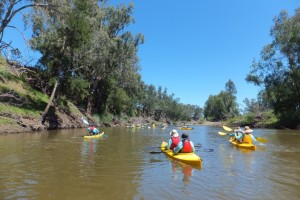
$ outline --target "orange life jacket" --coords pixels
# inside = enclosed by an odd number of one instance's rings
[[[243,143],[250,143],[251,144],[252,143],[252,139],[250,134],[244,134]]]
[[[180,141],[180,138],[178,137],[171,137],[172,141],[172,143],[170,149],[172,150],[177,146]]]
[[[185,139],[181,142],[183,142],[183,147],[180,151],[180,153],[189,153],[193,152],[193,150],[189,140]]]

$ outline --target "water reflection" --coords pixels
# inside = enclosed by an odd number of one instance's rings
[[[48,134],[31,134],[0,136],[0,154],[1,158],[0,173],[0,199],[100,199],[112,199],[116,200],[131,199],[300,199],[300,161],[299,157],[300,147],[300,132],[257,129],[258,136],[268,138],[268,143],[258,144],[255,151],[235,147],[228,142],[228,138],[222,137],[217,134],[221,127],[213,127],[197,126],[190,134],[194,144],[203,144],[197,150],[203,161],[201,170],[190,165],[182,163],[171,158],[162,153],[150,154],[149,151],[159,151],[159,144],[169,138],[169,130],[149,129],[129,130],[125,128],[104,128],[105,134],[110,136],[106,138],[85,140],[81,137],[86,134],[86,129],[76,130],[53,131]]]
[[[182,182],[185,184],[183,185],[187,185],[190,183],[191,179],[195,172],[195,170],[200,170],[201,168],[197,166],[194,166],[177,161],[168,157],[167,158],[170,162],[171,163],[171,167],[173,175],[172,174],[173,180],[177,180],[178,178],[182,177]]]
[[[97,151],[97,147],[99,140],[97,139],[86,139],[88,140],[83,140],[81,150],[81,156],[83,160],[86,164],[94,164],[95,162],[95,155]]]

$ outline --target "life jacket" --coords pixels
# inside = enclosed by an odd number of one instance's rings
[[[180,138],[178,137],[171,137],[172,143],[170,147],[171,151],[172,150],[177,146],[180,141]]]
[[[244,139],[243,138],[243,134],[244,135],[242,131],[237,131],[234,133],[235,139],[240,140]]]
[[[183,153],[189,153],[193,152],[193,149],[189,140],[185,139],[187,140],[182,140],[183,146],[183,148],[178,152]]]
[[[98,129],[94,127],[93,131],[93,135],[97,135],[100,131]]]
[[[243,143],[250,143],[251,144],[252,143],[252,139],[250,134],[244,134]]]
[[[94,130],[95,126],[91,126],[90,129],[92,132]]]

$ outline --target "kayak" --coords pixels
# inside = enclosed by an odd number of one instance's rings
[[[235,140],[232,139],[232,137],[229,141],[230,143],[238,147],[243,148],[250,149],[251,150],[255,150],[256,148],[256,146],[251,143],[252,144],[248,143],[240,143]]]
[[[201,167],[202,163],[202,161],[200,157],[197,154],[193,153],[180,153],[176,154],[171,150],[165,150],[165,147],[167,144],[168,143],[163,141],[161,145],[161,150],[168,156],[174,159],[182,162],[185,163]]]
[[[189,127],[181,127],[178,129],[183,130],[193,130],[193,128]]]
[[[104,134],[104,132],[101,133],[96,135],[84,136],[84,139],[88,139],[99,138],[103,136]]]

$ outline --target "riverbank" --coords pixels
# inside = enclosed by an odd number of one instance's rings
[[[48,130],[68,129],[85,128],[86,126],[81,120],[81,116],[86,116],[77,110],[73,113],[69,112],[64,112],[63,113],[61,109],[54,107],[51,108],[55,111],[55,115],[48,115],[44,124],[41,124],[39,116],[33,117],[23,116],[4,113],[0,113],[0,135],[22,133],[31,133]],[[114,117],[110,116],[111,119],[108,121],[102,121],[95,117],[90,117],[86,119],[91,123],[96,124],[97,127],[126,127],[133,124],[136,125],[141,125],[148,124],[149,126],[154,123],[158,128],[164,124],[179,126],[183,126],[184,124],[197,125],[213,126],[217,126],[221,127],[223,124],[223,122],[214,122],[204,121],[200,123],[196,121],[184,122],[176,122],[172,123],[164,121],[156,121],[151,118],[133,117],[129,118],[119,118],[115,116]],[[72,110],[74,111],[76,107],[73,107]]]

